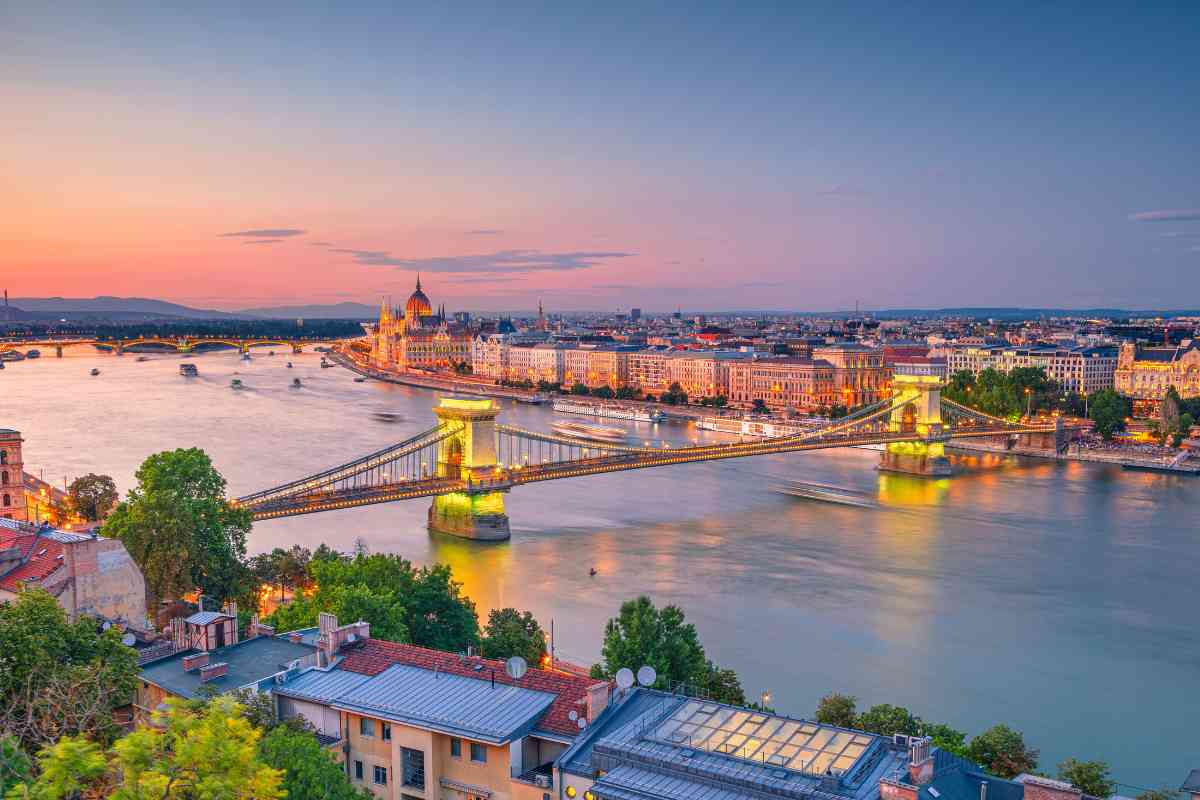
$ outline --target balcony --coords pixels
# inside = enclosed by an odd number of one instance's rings
[[[537,767],[522,772],[515,768],[511,770],[511,779],[544,789],[553,789],[553,762],[548,762]]]

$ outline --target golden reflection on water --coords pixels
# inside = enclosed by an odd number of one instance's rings
[[[926,478],[881,472],[878,477],[878,500],[886,506],[939,506],[945,504],[952,480],[948,478]]]

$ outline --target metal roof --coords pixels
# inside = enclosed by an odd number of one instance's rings
[[[339,709],[495,744],[503,744],[527,733],[556,698],[554,694],[524,688],[402,665],[394,665],[338,697],[331,705]]]
[[[322,703],[331,703],[347,692],[370,680],[370,676],[339,669],[327,670],[311,669],[292,677],[283,684],[274,687],[273,691],[279,695],[302,700],[307,700]]]
[[[221,619],[231,618],[230,615],[219,611],[200,611],[186,618],[185,622],[190,624],[201,625],[205,625]]]
[[[692,781],[676,775],[670,775],[630,766],[620,766],[605,775],[590,788],[598,800],[761,800],[761,795],[745,793],[728,788],[715,786],[709,783]]]
[[[1200,769],[1192,769],[1183,785],[1180,787],[1180,791],[1195,793],[1200,792]]]

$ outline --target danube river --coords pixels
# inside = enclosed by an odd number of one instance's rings
[[[1051,773],[1066,756],[1107,759],[1119,781],[1145,786],[1176,786],[1200,761],[1200,628],[1197,624],[1197,577],[1200,573],[1199,480],[1089,465],[974,458],[958,459],[961,475],[936,481],[881,475],[874,470],[877,452],[842,450],[670,467],[527,486],[508,496],[512,541],[487,545],[427,534],[424,523],[428,499],[259,523],[251,534],[251,549],[326,543],[348,551],[359,538],[374,552],[396,552],[418,563],[447,562],[481,610],[509,605],[532,610],[547,628],[554,619],[558,655],[583,664],[597,659],[604,624],[622,600],[646,592],[659,604],[678,603],[697,626],[712,660],[739,671],[749,696],[768,689],[779,711],[810,715],[820,695],[835,689],[858,696],[861,705],[892,702],[971,732],[1006,721],[1042,751],[1041,768]],[[18,428],[25,436],[26,468],[54,482],[89,471],[111,473],[124,493],[140,461],[157,449],[204,447],[237,495],[284,482],[406,438],[433,425],[434,392],[372,382],[356,384],[343,368],[319,369],[317,355],[263,354],[246,363],[230,352],[198,356],[199,378],[180,377],[178,356],[118,357],[93,353],[12,364],[0,374],[0,427]],[[769,491],[782,478],[815,481],[860,489],[878,497],[881,509],[859,509],[798,500]],[[634,427],[638,438],[676,443],[712,437],[680,423]],[[547,429],[553,411],[505,402],[502,419],[527,427]],[[384,424],[372,416],[378,409],[399,412],[404,421]],[[230,390],[235,373],[248,388]]]

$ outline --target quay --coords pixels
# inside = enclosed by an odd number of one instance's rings
[[[1127,469],[1144,470],[1183,475],[1200,475],[1200,461],[1188,458],[1186,454],[1168,458],[1157,458],[1144,456],[1126,455],[1120,453],[1091,451],[1072,444],[1060,453],[1052,449],[1017,445],[1011,446],[1009,442],[975,441],[956,440],[952,445],[946,445],[949,449],[966,453],[988,453],[1002,455],[1011,455],[1060,461],[1074,461],[1117,465]]]

